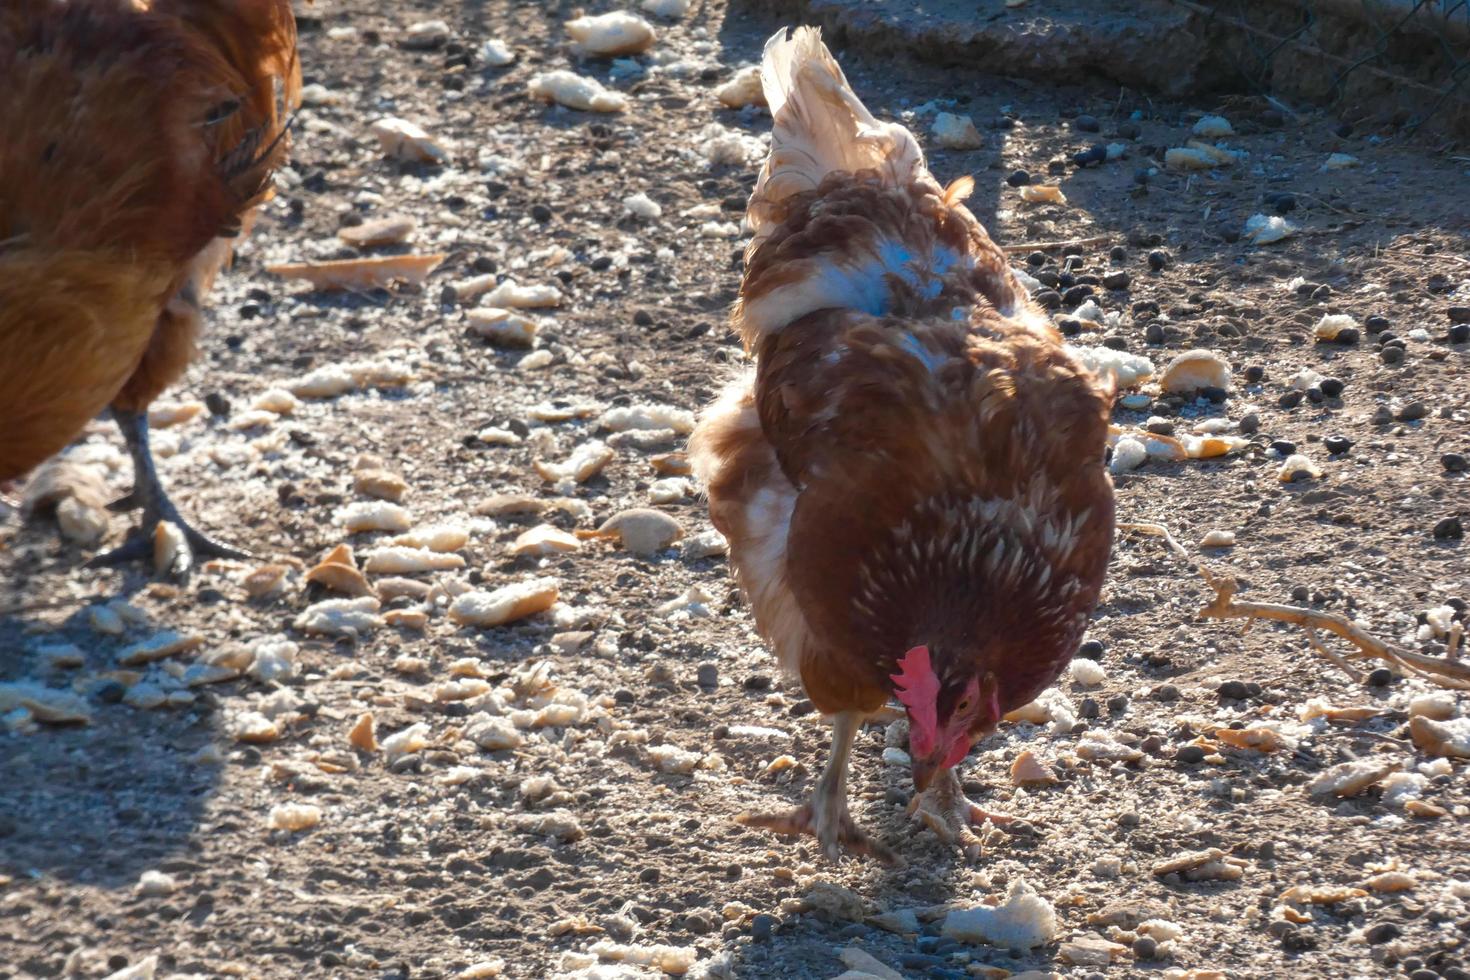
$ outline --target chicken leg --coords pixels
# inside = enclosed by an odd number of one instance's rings
[[[760,827],[785,835],[812,834],[817,838],[825,855],[831,860],[838,860],[844,851],[872,857],[887,865],[896,863],[896,857],[888,848],[859,828],[850,817],[847,798],[847,774],[853,743],[864,716],[863,712],[845,711],[834,715],[831,755],[809,802],[795,810],[782,814],[740,814],[736,820],[743,825]]]
[[[968,859],[975,860],[980,856],[981,841],[971,828],[981,826],[987,821],[999,826],[1015,821],[1014,817],[985,810],[966,797],[955,771],[950,767],[936,773],[928,789],[915,795],[909,803],[907,811],[910,818],[927,826],[945,843],[959,847]]]
[[[188,545],[187,551],[180,554],[170,572],[180,576],[187,575],[193,556],[245,559],[251,557],[249,553],[214,540],[196,530],[183,519],[163,488],[155,468],[149,444],[147,412],[113,408],[113,416],[125,438],[134,467],[134,486],[131,492],[114,506],[126,509],[141,507],[143,512],[141,525],[122,546],[90,559],[87,567],[109,567],[136,560],[148,560],[153,556],[155,530],[162,521],[170,521],[182,532]]]

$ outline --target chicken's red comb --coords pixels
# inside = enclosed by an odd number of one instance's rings
[[[914,748],[925,755],[930,750],[937,735],[937,697],[940,690],[940,683],[931,666],[930,653],[927,646],[918,646],[908,651],[899,662],[900,672],[890,677],[896,684],[896,696],[907,708],[912,722],[911,739]]]

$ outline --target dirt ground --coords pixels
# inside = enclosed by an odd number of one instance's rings
[[[572,532],[681,490],[650,464],[683,443],[678,431],[607,432],[606,411],[645,404],[696,412],[743,359],[723,323],[740,275],[738,225],[769,116],[720,107],[711,91],[757,56],[778,21],[709,1],[660,29],[653,52],[627,62],[575,61],[560,26],[571,5],[460,0],[395,4],[328,0],[306,10],[300,51],[309,88],[281,191],[217,288],[201,358],[170,399],[208,400],[212,410],[158,434],[161,471],[184,512],[260,560],[208,564],[182,585],[152,582],[146,570],[91,571],[49,518],[0,523],[0,678],[76,691],[91,722],[52,726],[9,710],[0,729],[0,977],[104,976],[157,957],[158,977],[455,977],[476,963],[518,978],[645,976],[586,951],[600,943],[692,950],[694,977],[833,978],[854,944],[906,977],[1095,976],[1470,977],[1470,802],[1463,759],[1441,760],[1409,740],[1409,702],[1432,691],[1422,679],[1368,685],[1311,654],[1302,630],[1200,621],[1208,589],[1156,539],[1122,535],[1090,637],[1101,645],[1100,684],[1063,680],[1043,722],[1006,725],[964,764],[975,798],[1025,823],[984,833],[985,855],[974,865],[905,819],[909,770],[881,758],[900,733],[866,728],[853,762],[854,816],[900,852],[901,868],[822,861],[812,846],[737,826],[736,813],[799,803],[826,759],[826,731],[798,688],[774,673],[693,494],[656,507],[679,523],[686,540],[642,559],[599,539],[550,557],[511,554],[516,537],[541,522]],[[984,141],[976,151],[929,150],[939,179],[976,175],[975,212],[1003,245],[1088,239],[1067,279],[1127,271],[1126,289],[1094,288],[1109,341],[1162,365],[1194,346],[1218,351],[1235,371],[1225,402],[1142,401],[1115,421],[1189,433],[1205,418],[1227,419],[1250,445],[1218,460],[1150,461],[1117,477],[1120,520],[1164,522],[1191,551],[1209,530],[1234,531],[1234,548],[1207,549],[1211,566],[1235,570],[1247,597],[1344,613],[1381,638],[1440,655],[1446,644],[1421,614],[1470,597],[1470,561],[1450,519],[1470,520],[1470,494],[1451,454],[1470,452],[1470,347],[1448,342],[1452,307],[1470,307],[1470,162],[1390,131],[1341,133],[1334,117],[1283,119],[1258,99],[1172,105],[1113,88],[1061,88],[838,52],[852,83],[876,113],[928,134],[936,109],[972,115]],[[391,534],[343,530],[363,453],[405,480],[412,523],[466,527],[465,568],[409,577],[434,584],[423,629],[370,622],[354,638],[307,634],[296,617],[329,594],[302,572],[343,541],[367,555]],[[413,242],[372,252],[448,253],[424,285],[327,294],[267,274],[266,265],[360,254],[337,240],[339,227],[386,214],[417,219]],[[444,287],[486,274],[561,291],[560,306],[541,310],[536,352],[497,349],[471,329],[471,300]],[[1055,940],[1027,952],[943,938],[943,912],[999,899],[1022,879],[1056,910]],[[474,629],[445,615],[450,596],[540,578],[557,580],[561,605],[507,626]],[[625,113],[552,109],[526,96],[531,75],[573,65],[629,95]],[[1247,158],[1212,170],[1176,174],[1148,154],[1183,145],[1202,111],[1226,115]],[[237,427],[261,393],[342,364],[356,367],[357,387],[251,429]],[[442,166],[386,160],[368,125],[392,114],[421,125],[449,151]],[[71,452],[120,495],[131,477],[116,434],[102,421]],[[614,451],[608,466],[583,484],[546,482],[534,468],[597,438]],[[1343,800],[1310,792],[1323,770],[1359,759],[1402,772]],[[1291,194],[1293,237],[1255,246],[1239,230]],[[162,628],[199,639],[196,648],[137,667],[118,662]],[[1064,189],[1068,206],[1026,203],[1005,178],[1019,168]],[[298,645],[293,669],[266,680],[233,674],[250,663],[284,640]],[[347,732],[370,711],[380,740],[418,725],[395,751],[354,752]],[[1026,748],[1055,768],[1055,784],[1015,788],[1009,765]],[[249,600],[244,576],[271,562],[294,563],[277,595]],[[1305,368],[1342,381],[1341,395],[1281,402]],[[1324,313],[1350,314],[1362,329],[1355,345],[1313,341]],[[410,24],[441,17],[451,37],[426,51],[404,48]],[[1231,748],[1212,732],[1272,728],[1276,751]],[[1127,157],[1079,169],[1070,156],[1098,142],[1125,144]],[[1283,440],[1321,469],[1318,477],[1282,482]],[[271,829],[285,803],[319,807],[316,827]],[[480,46],[499,37],[518,54],[511,67],[486,68]],[[655,219],[629,216],[622,200],[643,192],[663,209]],[[1161,863],[1213,848],[1202,869],[1167,873]],[[1369,316],[1385,316],[1404,353],[1389,355]],[[1311,903],[1295,885],[1362,889]],[[1064,249],[1031,266],[1030,273],[1061,275]],[[1461,715],[1462,696],[1415,709]],[[1315,707],[1371,709],[1346,717],[1310,717]],[[1351,154],[1357,166],[1323,172],[1330,153]],[[384,601],[383,612],[419,609],[413,597]],[[503,512],[513,493],[542,502]]]

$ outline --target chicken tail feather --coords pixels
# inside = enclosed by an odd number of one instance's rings
[[[746,217],[755,236],[752,248],[782,220],[781,202],[793,194],[816,189],[826,175],[835,171],[876,171],[890,186],[905,186],[924,166],[923,152],[912,134],[900,125],[880,122],[869,112],[847,82],[844,73],[823,42],[818,27],[779,30],[765,45],[761,70],[762,85],[773,119],[771,153],[761,172]]]

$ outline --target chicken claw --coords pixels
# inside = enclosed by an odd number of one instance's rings
[[[764,814],[742,813],[735,820],[745,826],[759,827],[783,835],[797,836],[809,833],[818,839],[823,853],[829,860],[838,861],[844,852],[859,856],[870,857],[886,865],[897,864],[897,857],[890,849],[858,827],[849,814],[845,802],[836,807],[823,807],[821,797],[816,798],[795,810],[778,814]]]
[[[944,842],[960,848],[968,860],[977,860],[981,853],[981,841],[971,828],[981,826],[987,821],[999,826],[1014,822],[1015,817],[988,811],[968,799],[964,794],[958,778],[952,769],[945,769],[936,774],[929,788],[913,797],[906,810],[910,818],[927,826]]]
[[[173,523],[183,535],[188,545],[187,551],[182,550],[169,571],[178,576],[186,575],[195,556],[242,559],[251,557],[249,553],[214,540],[196,530],[184,520],[162,486],[154,466],[149,443],[146,411],[133,412],[114,408],[113,414],[125,437],[134,465],[134,489],[113,507],[123,509],[141,507],[143,511],[140,527],[122,546],[91,558],[86,567],[112,567],[132,561],[150,561],[154,553],[154,535],[158,525],[165,521]]]

